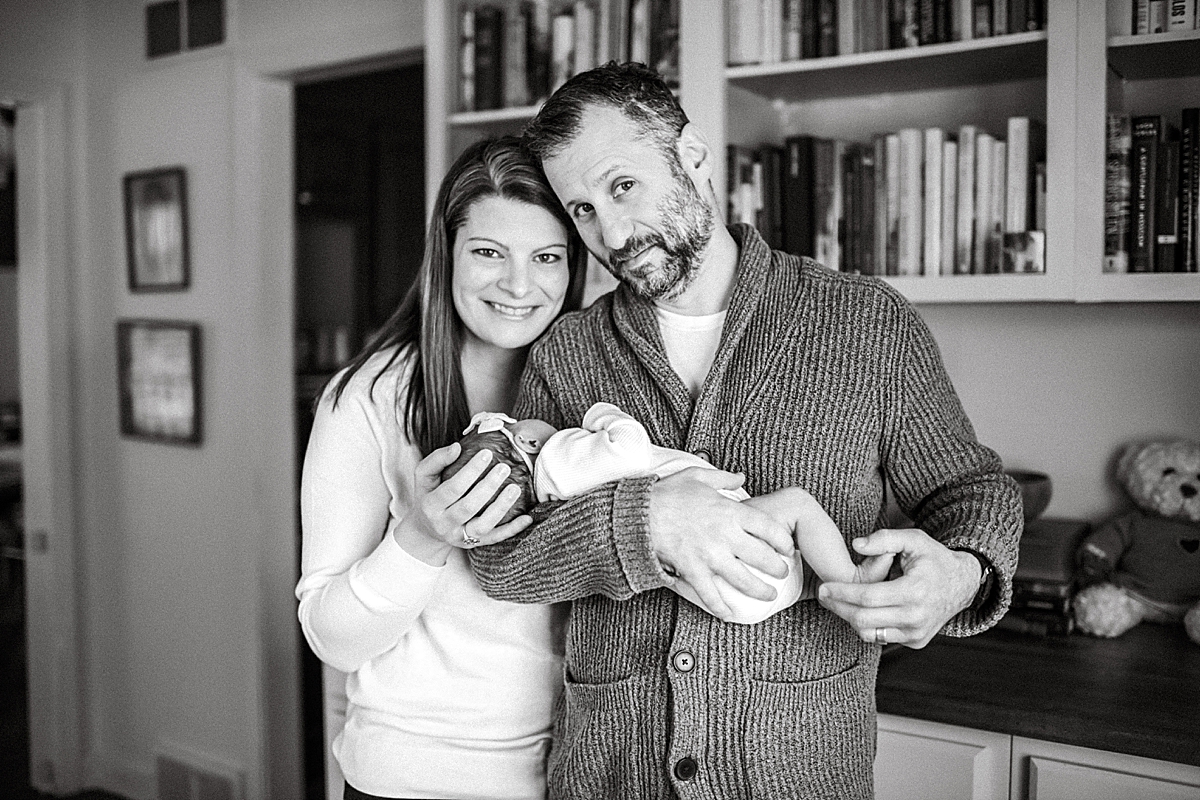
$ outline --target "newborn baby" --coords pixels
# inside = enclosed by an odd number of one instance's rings
[[[465,432],[460,457],[443,472],[443,481],[458,471],[479,449],[490,449],[498,460],[513,468],[508,481],[522,487],[522,493],[503,521],[527,512],[538,502],[566,499],[622,478],[653,473],[662,478],[689,467],[715,468],[706,461],[687,452],[652,445],[643,425],[610,403],[596,403],[586,412],[582,427],[559,430],[539,419],[514,420],[506,415],[488,412],[476,414]],[[803,590],[803,560],[825,582],[872,582],[886,577],[887,563],[873,568],[870,575],[852,562],[840,530],[816,500],[800,487],[788,487],[753,499],[742,489],[720,491],[736,501],[749,503],[787,525],[792,530],[797,552],[786,577],[778,580],[746,564],[752,574],[777,590],[774,601],[763,601],[747,596],[716,575],[717,588],[734,615],[726,621],[748,624],[759,622],[797,602]],[[680,578],[671,588],[684,598],[711,613],[690,585]]]

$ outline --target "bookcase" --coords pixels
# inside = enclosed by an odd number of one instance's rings
[[[1046,271],[1022,274],[889,276],[885,279],[916,303],[1200,301],[1200,273],[1104,274],[1105,126],[1107,113],[1175,113],[1182,107],[1200,105],[1200,30],[1141,35],[1110,35],[1110,19],[1132,14],[1132,0],[1047,0],[1045,29],[963,41],[767,64],[726,66],[726,0],[681,0],[679,27],[679,94],[685,110],[705,135],[717,160],[713,181],[718,198],[726,197],[724,160],[728,143],[752,146],[801,134],[869,142],[874,134],[909,127],[944,127],[948,132],[970,123],[1003,135],[1007,117],[1026,116],[1046,123]],[[485,135],[518,131],[534,111],[533,107],[457,112],[457,15],[460,4],[454,0],[426,0],[426,171],[428,207],[449,161],[469,143]]]

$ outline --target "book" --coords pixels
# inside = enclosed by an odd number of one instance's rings
[[[1035,169],[1035,217],[1034,230],[1046,231],[1047,199],[1046,166],[1045,162],[1038,162]]]
[[[531,99],[529,91],[529,66],[526,58],[528,53],[527,46],[529,35],[528,27],[529,19],[523,8],[517,7],[505,15],[503,80],[504,102],[505,107],[518,107],[530,105]]]
[[[1153,34],[1167,32],[1168,28],[1168,0],[1150,0],[1149,7],[1149,33]]]
[[[1179,211],[1179,240],[1177,252],[1176,271],[1195,272],[1200,271],[1200,259],[1198,255],[1200,244],[1197,240],[1200,233],[1200,149],[1200,108],[1183,108],[1181,115]]]
[[[1196,8],[1194,0],[1169,0],[1167,29],[1172,31],[1177,30],[1192,30],[1196,28]]]
[[[992,0],[992,35],[1003,35],[1010,32],[1008,27],[1009,17],[1008,0]]]
[[[1129,116],[1109,114],[1106,120],[1105,214],[1105,249],[1103,267],[1104,273],[1121,273],[1129,271],[1130,219],[1130,169],[1131,135]]]
[[[814,154],[814,176],[813,187],[816,228],[814,238],[814,256],[819,263],[835,271],[839,270],[838,238],[840,215],[835,196],[836,184],[840,182],[836,141],[827,139],[817,139]]]
[[[651,19],[650,0],[631,0],[629,15],[629,60],[645,64],[651,64]],[[738,34],[738,41],[741,47],[750,46],[757,49],[760,45],[760,34],[756,27],[748,31],[743,31]],[[740,3],[748,5],[747,14],[754,10],[755,3],[750,0],[736,0]],[[755,53],[754,58],[756,63],[758,57]],[[755,13],[753,20],[759,19]],[[736,62],[740,63],[754,63],[752,62]]]
[[[951,0],[951,22],[953,41],[971,40],[973,36],[973,18],[974,0]]]
[[[813,257],[815,253],[814,239],[816,226],[813,201],[815,137],[797,134],[784,140],[785,161],[782,182],[783,250],[795,255]]]
[[[799,60],[803,57],[802,42],[802,4],[801,0],[784,0],[783,7],[782,38],[782,60],[787,61]]]
[[[935,6],[935,0],[918,0],[917,16],[918,40],[921,46],[938,43]]]
[[[760,52],[760,62],[766,64],[779,63],[782,59],[782,9],[781,0],[758,0],[759,26],[761,35]]]
[[[899,213],[898,274],[904,276],[921,275],[923,266],[922,255],[924,231],[923,214],[924,210],[923,191],[924,132],[917,128],[905,128],[898,132],[900,149],[899,156]]]
[[[680,0],[651,0],[651,41],[650,62],[666,83],[673,88],[679,88],[679,26]]]
[[[923,274],[932,276],[940,273],[942,259],[941,255],[942,239],[943,146],[945,138],[944,130],[938,128],[926,128],[924,133],[923,178],[923,233],[922,254]]]
[[[985,132],[981,132],[976,136],[975,147],[975,185],[974,246],[972,254],[972,273],[984,273],[988,271],[988,245],[991,235],[993,162],[995,154],[995,138]]]
[[[531,104],[549,97],[551,76],[550,35],[550,7],[549,0],[527,0],[521,4],[521,13],[526,17],[526,54],[525,58],[529,99]]]
[[[783,215],[781,182],[782,176],[784,151],[782,147],[766,144],[758,149],[757,159],[760,165],[761,201],[761,210],[759,220],[759,229],[766,243],[773,249],[783,249]]]
[[[958,138],[958,178],[957,195],[958,199],[955,268],[955,274],[969,274],[973,272],[974,256],[975,202],[976,192],[975,174],[977,126],[965,125],[960,127]]]
[[[1007,144],[1004,140],[996,139],[993,144],[991,187],[991,198],[989,204],[988,231],[985,260],[985,272],[996,273],[1001,271],[1002,238],[1004,221],[1006,213],[1006,178]]]
[[[942,188],[940,261],[938,271],[941,275],[950,275],[955,273],[955,257],[957,226],[957,206],[958,148],[957,142],[948,139],[942,143]]]
[[[857,208],[859,216],[858,225],[858,239],[859,273],[870,275],[881,274],[875,251],[875,228],[877,217],[875,208],[876,196],[876,150],[873,143],[858,146],[859,165],[857,178],[858,194]]]
[[[731,144],[727,146],[727,166],[728,218],[730,223],[742,223],[757,226],[758,207],[756,197],[754,170],[754,157],[751,149],[744,145]]]
[[[475,8],[474,31],[474,42],[475,108],[481,110],[502,108],[504,103],[504,17],[504,9],[497,5],[481,4]]]
[[[892,40],[891,47],[896,48],[903,48],[920,46],[919,13],[918,0],[893,0],[892,23]]]
[[[1006,177],[1005,232],[1016,232],[1028,230],[1034,228],[1034,181],[1037,163],[1045,159],[1046,134],[1045,125],[1038,120],[1027,117],[1010,117],[1007,124],[1007,164]]]
[[[475,111],[475,48],[474,25],[475,18],[474,9],[464,4],[459,15],[459,83],[459,109],[463,111]]]
[[[900,179],[901,166],[899,134],[891,133],[885,136],[886,214],[885,237],[885,275],[899,275],[900,205],[901,203]]]
[[[1161,272],[1175,271],[1178,237],[1179,197],[1179,167],[1180,143],[1177,137],[1170,136],[1159,144],[1157,173],[1158,177],[1155,204],[1155,270]]]
[[[972,11],[972,38],[989,38],[992,34],[992,0],[974,0]]]
[[[857,143],[850,142],[845,144],[841,152],[841,179],[842,197],[840,239],[840,270],[849,273],[861,273],[861,258],[859,252],[861,226],[860,191],[861,173]]]
[[[856,6],[865,0],[837,0],[835,23],[837,34],[837,53],[843,55],[851,54],[858,51],[857,44],[857,21]]]
[[[802,58],[814,58],[820,56],[819,43],[818,0],[801,0],[801,24]]]
[[[552,17],[551,26],[550,91],[554,91],[569,79],[574,73],[573,63],[575,42],[573,14],[568,11],[561,10]]]
[[[728,0],[726,41],[727,45],[727,60],[729,65],[739,65],[759,63],[762,59],[761,53],[763,36],[761,28],[762,19],[759,0]],[[648,40],[643,50],[636,38],[631,41],[630,60],[646,63],[648,59]],[[635,7],[639,1],[643,6],[650,0],[636,0]],[[639,60],[638,55],[644,56]]]
[[[888,184],[887,161],[887,137],[883,135],[876,135],[873,140],[874,162],[874,183],[873,192],[874,196],[873,255],[874,274],[881,275],[888,274]]]
[[[576,0],[573,7],[574,25],[574,58],[572,74],[576,74],[593,69],[596,65],[596,13],[589,0]]]
[[[1150,26],[1150,6],[1151,0],[1133,0],[1132,5],[1132,35],[1139,35],[1151,33]]]
[[[817,46],[815,54],[819,57],[825,57],[838,55],[838,22],[837,18],[838,0],[817,0],[816,19]]]
[[[1131,123],[1131,156],[1130,165],[1131,199],[1130,272],[1155,272],[1155,237],[1157,229],[1155,214],[1157,193],[1158,146],[1162,130],[1162,121],[1159,115],[1146,115],[1132,118]]]

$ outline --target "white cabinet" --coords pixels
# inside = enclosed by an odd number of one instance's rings
[[[874,771],[876,800],[1008,800],[1012,736],[1007,735],[889,715],[879,715],[877,749]]]
[[[1074,800],[1200,800],[1200,767],[1186,765],[885,714],[878,715],[878,744],[874,771],[877,800]]]
[[[1013,761],[1012,800],[1194,800],[1200,799],[1200,768],[1161,761],[1014,736],[1012,747]]]

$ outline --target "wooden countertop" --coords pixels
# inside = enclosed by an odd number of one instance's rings
[[[1187,639],[1182,627],[1145,623],[1116,639],[1106,640],[1080,635],[1040,638],[998,629],[965,639],[938,637],[921,651],[894,645],[885,649],[880,664],[876,695],[879,712],[1200,766],[1200,646]]]

